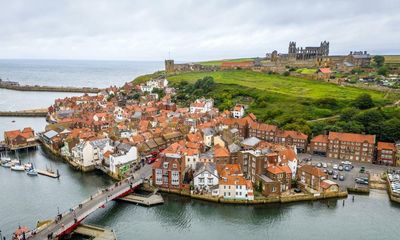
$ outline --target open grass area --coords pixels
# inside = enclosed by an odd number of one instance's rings
[[[344,108],[352,106],[354,99],[363,93],[367,93],[371,95],[376,105],[381,106],[391,103],[396,99],[400,98],[398,95],[353,87],[339,86],[335,84],[295,77],[288,77],[280,75],[270,74],[241,70],[231,70],[233,71],[199,72],[183,73],[167,77],[172,84],[178,84],[183,81],[194,83],[198,80],[206,76],[212,76],[216,84],[212,91],[208,92],[206,97],[213,97],[217,105],[222,109],[226,109],[238,102],[250,105],[249,111],[253,112],[261,121],[283,125],[296,119],[310,120],[328,117],[339,114]],[[326,98],[334,100],[334,104],[326,103]]]
[[[390,63],[388,64],[396,63],[400,63],[400,55],[386,55],[384,56],[385,60],[385,63]]]
[[[224,62],[234,62],[251,61],[255,59],[253,58],[240,58],[236,59],[231,59],[215,60],[200,62],[198,62],[199,64],[207,66],[219,66]]]
[[[337,99],[338,100],[352,100],[362,93],[369,93],[375,101],[389,100],[392,95],[385,97],[384,93],[376,91],[362,89],[354,87],[346,87],[315,80],[311,80],[295,77],[288,77],[279,75],[256,72],[252,71],[236,70],[231,71],[201,72],[184,73],[167,77],[172,82],[187,81],[193,83],[197,80],[206,76],[210,76],[213,77],[216,83],[227,84],[233,84],[261,90],[272,93],[276,93],[285,95],[289,97],[298,97],[315,99],[328,97]]]
[[[306,74],[312,74],[316,73],[317,69],[313,68],[301,68],[296,70],[297,73]]]

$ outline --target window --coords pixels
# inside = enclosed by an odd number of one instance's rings
[[[276,188],[274,187],[272,187],[272,192],[276,192]]]

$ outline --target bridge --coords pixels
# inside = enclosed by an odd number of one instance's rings
[[[55,239],[71,232],[87,217],[98,209],[100,208],[104,208],[107,203],[111,201],[127,195],[134,191],[137,187],[143,183],[144,179],[149,179],[151,172],[151,166],[149,165],[142,168],[143,171],[136,172],[133,177],[129,177],[106,188],[101,190],[76,206],[67,211],[56,216],[54,220],[49,223],[34,229],[22,235],[12,238],[21,240],[25,239],[36,240]]]

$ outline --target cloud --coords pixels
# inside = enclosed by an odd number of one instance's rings
[[[332,54],[344,54],[352,50],[366,50],[376,54],[400,54],[400,48],[398,44],[400,38],[400,3],[396,0],[382,0],[378,3],[373,0],[360,0],[346,1],[342,0],[320,1],[311,0],[279,1],[261,0],[257,1],[217,0],[192,1],[186,0],[163,1],[97,0],[76,0],[64,1],[44,0],[30,1],[15,0],[11,1],[1,0],[2,12],[0,19],[0,57],[5,58],[46,58],[69,59],[119,59],[142,60],[160,60],[168,57],[169,51],[174,59],[185,61],[253,56],[260,56],[275,49],[286,53],[288,41],[297,41],[299,46],[318,45],[320,41],[330,40]]]

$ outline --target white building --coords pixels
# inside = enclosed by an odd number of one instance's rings
[[[207,99],[201,98],[203,99],[198,99],[193,103],[190,106],[190,113],[205,113],[209,111],[213,108],[213,99]]]
[[[71,149],[73,160],[84,169],[93,167],[97,164],[100,164],[103,159],[103,154],[107,151],[113,150],[110,144],[110,143],[108,138],[100,139],[89,141],[82,141]]]
[[[213,137],[215,134],[215,130],[211,128],[204,128],[203,130],[202,128],[203,137],[203,141],[205,145],[209,147],[213,146]]]
[[[233,108],[232,113],[232,117],[235,118],[242,118],[244,116],[245,110],[245,109],[243,105],[238,104]]]
[[[216,165],[213,163],[198,163],[196,166],[196,170],[194,174],[193,183],[195,191],[196,190],[201,190],[209,192],[211,192],[214,187],[219,185],[218,184],[219,180],[218,173],[216,169]]]
[[[138,155],[137,148],[128,144],[122,144],[124,143],[117,145],[115,153],[110,155],[109,159],[110,165],[110,171],[117,175],[122,171],[127,171],[125,170],[130,169],[130,165],[133,163],[137,162],[138,158]]]

